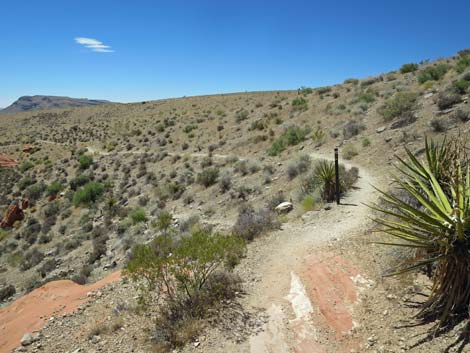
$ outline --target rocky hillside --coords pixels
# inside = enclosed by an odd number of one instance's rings
[[[280,219],[286,224],[314,219],[326,206],[318,193],[309,189],[312,170],[317,155],[332,155],[334,147],[340,146],[340,157],[353,163],[375,175],[382,185],[388,186],[387,171],[393,169],[394,154],[404,156],[404,145],[417,154],[422,153],[424,136],[442,139],[444,135],[454,136],[468,133],[470,117],[469,95],[470,79],[470,51],[463,51],[452,57],[431,62],[408,63],[395,71],[368,78],[350,78],[335,86],[316,88],[301,87],[297,90],[228,94],[160,100],[123,105],[87,106],[76,109],[29,111],[0,116],[0,153],[18,162],[18,167],[0,170],[0,214],[4,216],[11,207],[21,210],[21,216],[0,230],[0,299],[4,305],[45,283],[55,279],[71,279],[80,284],[91,283],[124,266],[134,245],[149,242],[160,230],[161,219],[170,214],[172,230],[185,233],[197,222],[227,233],[231,233],[242,209],[269,210],[283,201],[292,201],[294,210]],[[386,255],[381,254],[380,262],[388,262]],[[26,207],[20,206],[23,200],[28,200]]]
[[[61,108],[92,106],[115,104],[105,100],[98,100],[82,98],[74,98],[55,96],[48,96],[36,95],[34,96],[23,96],[21,97],[9,106],[1,110],[0,113],[14,113],[35,110],[41,110]]]

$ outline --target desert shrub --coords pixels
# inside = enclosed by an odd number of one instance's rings
[[[224,193],[231,189],[232,183],[232,179],[230,175],[228,174],[224,174],[219,180],[219,188],[221,192],[222,193]]]
[[[343,138],[348,139],[359,134],[361,132],[366,129],[366,128],[365,124],[351,120],[350,119],[343,127]]]
[[[240,208],[238,216],[234,226],[233,225],[232,233],[236,236],[240,237],[248,241],[252,240],[256,237],[270,230],[279,229],[280,224],[275,213],[271,210],[264,208],[257,210],[250,206],[245,206]]]
[[[297,97],[295,98],[294,98],[291,104],[292,106],[292,110],[295,111],[304,111],[308,110],[308,104],[306,99],[302,97]]]
[[[316,91],[319,95],[323,95],[327,93],[331,92],[331,87],[327,86],[323,87],[320,87],[316,89]]]
[[[36,248],[34,248],[24,253],[22,260],[20,264],[20,269],[21,271],[25,271],[37,265],[43,260],[44,256],[44,254],[39,250]]]
[[[89,182],[83,187],[76,191],[73,197],[73,202],[75,206],[81,205],[81,204],[85,205],[89,205],[97,201],[101,197],[104,192],[104,185],[100,183],[96,182]]]
[[[444,91],[439,93],[438,97],[436,102],[440,110],[444,110],[450,108],[454,105],[461,102],[461,97],[459,94],[448,91]]]
[[[283,152],[288,146],[296,145],[305,140],[306,136],[311,132],[311,128],[301,128],[295,125],[289,127],[284,131],[282,135],[277,138],[273,143],[271,147],[268,151],[268,155],[272,156],[276,156]]]
[[[0,302],[7,300],[9,298],[15,294],[16,294],[16,289],[14,285],[9,284],[0,288]]]
[[[247,119],[248,119],[249,114],[247,110],[243,109],[238,111],[235,113],[235,121],[238,123]]]
[[[93,163],[93,159],[91,156],[83,154],[83,155],[80,156],[78,160],[79,164],[79,168],[85,170],[83,169],[88,169]]]
[[[147,216],[144,210],[142,209],[137,209],[130,212],[129,215],[130,220],[135,224],[136,224],[148,221],[147,220]]]
[[[154,225],[157,229],[161,231],[165,234],[167,234],[169,229],[171,226],[173,222],[173,217],[168,211],[162,210],[164,211],[159,212],[157,216],[157,219]]]
[[[305,87],[303,86],[298,89],[298,93],[303,95],[306,96],[313,93],[313,89],[309,87]]]
[[[348,84],[357,85],[359,82],[359,80],[354,78],[351,78],[344,80],[344,84]]]
[[[413,92],[397,92],[394,96],[385,101],[384,105],[378,109],[378,113],[381,114],[386,121],[392,120],[396,118],[411,114],[415,108],[418,95]]]
[[[84,174],[80,174],[75,178],[70,181],[70,188],[74,191],[75,191],[80,187],[88,183],[91,179],[89,175]]]
[[[28,187],[25,191],[25,196],[32,201],[38,200],[43,194],[46,187],[45,186],[43,183],[38,183]]]
[[[470,53],[462,53],[459,57],[459,58],[455,66],[455,70],[459,73],[461,73],[465,71],[470,65]]]
[[[407,73],[414,72],[418,70],[419,66],[417,63],[406,63],[408,64],[403,64],[400,69],[400,73],[404,74]]]
[[[355,102],[362,103],[360,102],[368,104],[374,102],[376,99],[376,92],[370,88],[367,89],[362,91],[361,91],[356,98]]]
[[[466,122],[470,120],[470,112],[466,110],[461,109],[457,109],[452,115],[452,119],[458,121],[462,122]]]
[[[302,204],[301,202],[302,207],[305,212],[311,211],[315,209],[315,203],[316,205],[315,198],[311,195],[306,195],[302,200]]]
[[[46,189],[46,195],[49,196],[54,196],[58,194],[62,189],[62,184],[58,181],[53,181]]]
[[[55,270],[57,263],[55,259],[48,259],[43,263],[37,271],[42,278],[45,278],[48,274],[54,270]]]
[[[470,81],[464,80],[459,80],[452,83],[452,91],[457,94],[463,94],[467,93],[468,89],[469,86],[470,88]]]
[[[366,137],[364,137],[361,142],[362,146],[364,147],[368,147],[371,143],[370,139]]]
[[[30,169],[34,167],[34,164],[32,162],[28,161],[25,161],[20,165],[19,169],[21,173],[23,173]]]
[[[358,152],[356,148],[352,143],[345,144],[342,150],[342,155],[344,159],[349,160],[358,155]]]
[[[196,321],[214,315],[215,310],[210,310],[223,300],[232,299],[239,288],[238,281],[224,271],[229,271],[237,264],[245,249],[244,243],[239,237],[228,236],[199,229],[188,236],[180,237],[156,237],[149,245],[138,245],[133,248],[131,258],[124,273],[138,285],[141,292],[143,307],[147,309],[156,307],[148,304],[152,302],[159,302],[156,323],[156,335],[161,343],[168,348],[184,345],[189,337],[184,334],[188,330],[187,326]]]
[[[312,139],[315,145],[315,146],[319,147],[320,146],[324,143],[326,138],[326,134],[324,130],[320,127],[318,127],[313,131],[312,135]]]
[[[384,206],[372,206],[381,216],[375,220],[382,228],[383,232],[393,237],[391,241],[387,240],[384,244],[408,247],[420,252],[418,256],[393,270],[393,274],[399,274],[428,267],[434,265],[435,269],[432,275],[433,289],[422,304],[417,316],[424,323],[436,320],[435,330],[429,335],[433,337],[443,329],[452,329],[461,321],[468,321],[468,310],[470,303],[470,257],[468,257],[470,224],[468,220],[470,216],[470,180],[466,147],[458,139],[437,144],[426,141],[425,148],[425,158],[422,162],[407,149],[407,160],[398,159],[400,175],[393,178],[395,183],[413,199],[418,201],[418,206],[412,206],[389,192],[382,192]],[[461,334],[466,334],[463,328]]]
[[[304,173],[307,172],[311,165],[311,159],[309,155],[301,155],[297,160],[290,163],[287,168],[287,172],[289,179],[293,179],[299,175]]]
[[[99,231],[93,235],[92,242],[92,250],[88,258],[88,262],[90,265],[94,263],[98,260],[104,255],[106,254],[107,246],[106,248],[106,243],[109,238],[107,234],[104,232]]]
[[[440,63],[442,64],[432,65],[434,66],[429,66],[421,70],[418,74],[418,81],[422,84],[428,81],[438,81],[446,74],[450,67],[446,64],[444,64]]]
[[[442,118],[436,117],[434,117],[430,122],[430,126],[433,131],[438,133],[447,131],[448,125],[446,120]]]
[[[206,188],[216,183],[219,175],[219,169],[217,168],[207,168],[200,172],[197,176],[197,182],[202,185],[206,187]]]
[[[19,190],[24,190],[29,186],[34,184],[36,182],[30,177],[24,177],[18,182],[18,186]]]

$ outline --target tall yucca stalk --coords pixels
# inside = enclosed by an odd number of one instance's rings
[[[395,177],[395,182],[413,198],[418,201],[419,207],[414,207],[389,192],[378,191],[383,195],[384,206],[375,205],[371,207],[383,214],[384,218],[374,219],[377,223],[383,226],[382,231],[401,241],[380,243],[384,244],[409,247],[421,250],[423,257],[415,259],[411,266],[402,267],[396,274],[414,270],[433,263],[437,266],[433,276],[433,285],[431,294],[417,316],[422,319],[440,318],[439,327],[448,323],[457,316],[468,315],[470,302],[470,172],[463,147],[455,142],[447,142],[436,144],[426,141],[426,159],[423,163],[407,150],[409,161],[400,160],[399,170],[402,177]]]

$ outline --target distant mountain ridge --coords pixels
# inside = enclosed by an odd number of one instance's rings
[[[81,98],[74,98],[58,96],[50,96],[36,95],[34,96],[23,96],[21,97],[9,106],[4,109],[0,110],[0,113],[14,113],[35,110],[40,110],[60,108],[91,106],[102,105],[117,104],[106,100],[100,100]]]

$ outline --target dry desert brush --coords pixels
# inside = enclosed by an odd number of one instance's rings
[[[155,340],[167,349],[171,347],[181,346],[198,335],[204,321],[218,310],[212,310],[224,300],[232,299],[240,289],[240,280],[230,272],[243,254],[245,249],[245,244],[242,238],[213,233],[200,227],[196,227],[190,235],[170,236],[161,235],[157,237],[149,244],[135,246],[132,252],[132,256],[125,273],[142,289],[142,308],[149,310],[157,308]]]
[[[435,143],[426,141],[426,157],[424,161],[419,160],[407,150],[408,160],[399,159],[400,176],[395,177],[395,181],[399,186],[411,199],[416,201],[414,205],[388,192],[380,191],[384,199],[384,206],[371,206],[384,216],[374,220],[382,226],[383,231],[396,239],[382,244],[408,247],[418,250],[420,255],[415,258],[412,264],[403,265],[395,274],[416,270],[429,265],[435,265],[432,291],[418,314],[419,319],[426,321],[438,319],[437,328],[442,328],[463,318],[468,318],[470,302],[470,174],[465,145],[458,141]]]

